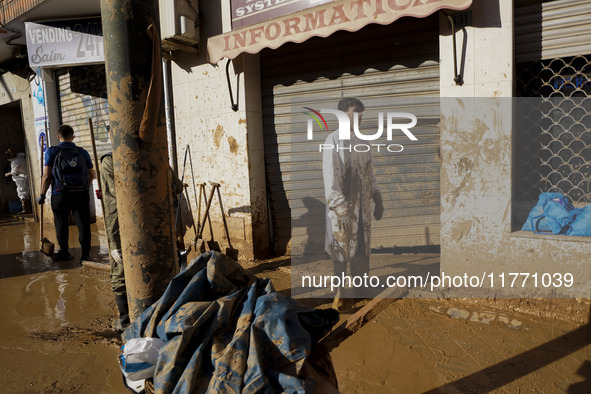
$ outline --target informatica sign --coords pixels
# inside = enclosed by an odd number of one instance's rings
[[[102,27],[100,18],[89,18],[85,19],[50,22],[25,22],[27,48],[29,63],[32,68],[39,67],[48,67],[100,63],[104,62],[104,47],[102,33]]]
[[[231,0],[232,14],[232,28],[235,29],[278,17],[326,3],[332,2],[337,0]]]
[[[471,6],[472,0],[365,0],[311,1],[245,0],[239,1],[233,0],[232,5],[234,20],[233,30],[207,39],[208,61],[216,65],[222,58],[233,59],[243,53],[257,53],[264,48],[277,48],[287,42],[300,43],[312,37],[326,37],[337,31],[355,32],[372,23],[384,25],[390,24],[402,17],[423,18],[441,9],[456,10],[463,10]],[[294,12],[288,5],[297,6],[298,11]],[[243,27],[236,27],[237,21],[241,21]],[[257,11],[257,6],[260,2],[261,11]]]

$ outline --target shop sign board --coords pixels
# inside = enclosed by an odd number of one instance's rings
[[[235,29],[282,16],[326,3],[332,2],[336,0],[231,0],[232,16],[232,28]]]
[[[102,34],[101,18],[87,18],[83,19],[48,22],[25,22],[26,39],[29,63],[32,68],[41,67],[48,67],[99,63],[104,62],[104,46]]]

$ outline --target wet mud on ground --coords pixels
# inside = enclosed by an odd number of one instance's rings
[[[524,392],[549,393],[591,393],[591,333],[589,300],[553,300],[553,306],[545,306],[544,300],[430,299],[405,298],[395,301],[375,318],[333,350],[331,354],[341,393],[483,393],[487,392],[510,393]],[[289,259],[278,259],[274,262],[251,268],[259,275],[271,278],[277,290],[289,296],[290,280]],[[328,299],[297,299],[309,307],[327,308],[331,306]],[[342,313],[341,323],[368,302],[360,300],[353,308]],[[409,256],[402,256],[402,263]],[[426,259],[430,256],[415,256]]]
[[[115,315],[115,303],[111,293],[107,272],[86,268],[79,264],[80,251],[75,230],[70,238],[71,252],[75,258],[71,261],[56,263],[39,252],[39,233],[36,223],[25,223],[21,222],[3,222],[0,226],[0,291],[2,295],[0,311],[0,393],[127,393],[121,382],[121,375],[116,361],[121,336],[110,328],[111,322]],[[93,253],[97,259],[101,256],[100,244],[95,236],[93,240]],[[50,239],[56,239],[49,234]]]
[[[487,301],[402,299],[396,301],[359,331],[347,339],[331,353],[341,392],[346,393],[500,392],[591,393],[591,334],[588,318],[572,321],[521,313]],[[0,222],[0,392],[9,393],[126,393],[117,362],[120,336],[110,328],[116,309],[109,283],[108,272],[80,266],[76,227],[72,227],[70,243],[75,260],[56,264],[39,252],[39,237],[36,223]],[[245,262],[243,266],[259,276],[270,278],[278,291],[289,295],[291,269],[287,258],[263,262]],[[93,226],[93,249],[91,256],[98,260],[107,258],[105,247]],[[299,300],[309,306],[325,308],[331,306],[327,299]],[[343,321],[365,303],[361,301],[341,316]]]

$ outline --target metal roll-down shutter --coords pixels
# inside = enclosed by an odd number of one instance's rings
[[[103,65],[96,65],[92,66],[80,66],[69,68],[59,69],[55,72],[59,90],[61,123],[71,125],[75,132],[75,143],[88,151],[92,155],[92,147],[88,119],[92,118],[96,146],[99,159],[103,154],[111,151],[111,145],[108,139],[108,133],[107,126],[109,125],[108,104],[105,80],[105,70]]]
[[[515,57],[517,63],[528,61],[591,54],[591,2],[587,0],[562,0],[550,1],[528,0],[516,0],[515,7]]]
[[[291,101],[304,97],[359,97],[362,101],[383,97],[407,98],[409,102],[418,98],[429,97],[418,111],[420,143],[405,148],[404,153],[396,157],[395,166],[375,158],[373,163],[378,185],[382,191],[385,208],[384,219],[373,222],[371,245],[375,249],[405,246],[438,245],[440,237],[440,144],[438,124],[440,117],[439,98],[439,33],[438,14],[422,19],[404,18],[388,26],[370,25],[355,33],[340,32],[326,38],[314,38],[300,44],[287,44],[275,50],[264,50],[261,54],[261,65],[266,173],[272,240],[277,254],[289,251],[291,244],[303,238],[320,250],[324,247],[324,194],[321,161],[316,154],[292,152],[291,117]],[[306,217],[315,221],[314,232],[298,229],[298,223]],[[293,216],[294,228],[292,235],[291,220]]]

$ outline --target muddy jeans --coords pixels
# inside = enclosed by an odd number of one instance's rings
[[[126,290],[124,272],[124,267],[122,263],[118,263],[110,256],[110,268],[111,288],[114,294],[119,295],[126,294]]]
[[[369,264],[370,256],[365,254],[365,242],[363,222],[362,218],[360,217],[358,228],[358,236],[357,249],[355,255],[349,263],[350,275],[353,277],[357,276],[361,277],[365,274],[369,275],[370,268]],[[335,276],[340,276],[347,271],[347,262],[341,262],[333,261],[333,272]],[[342,293],[342,296],[347,297],[364,297],[364,289],[349,289],[347,293]]]
[[[90,218],[89,196],[88,192],[72,192],[53,195],[51,196],[51,205],[54,216],[57,240],[61,250],[68,252],[69,250],[68,240],[69,236],[69,217],[70,211],[73,212],[75,222],[78,228],[79,234],[79,241],[82,248],[82,256],[86,256],[90,253],[91,241]]]

